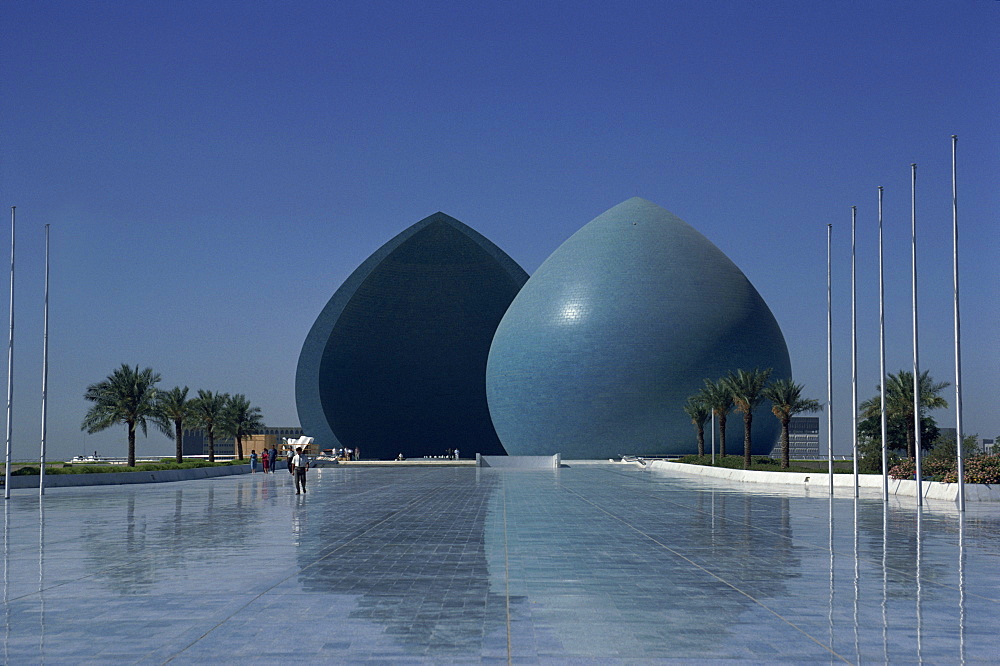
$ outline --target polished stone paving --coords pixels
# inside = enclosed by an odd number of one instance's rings
[[[40,506],[37,491],[14,491],[4,507],[2,663],[595,663],[744,661],[937,663],[996,662],[1000,609],[1000,509],[972,503],[964,517],[952,505],[929,503],[920,511],[908,500],[819,496],[800,489],[744,486],[695,477],[674,477],[625,465],[572,465],[558,470],[534,471],[463,468],[332,468],[310,471],[309,494],[295,496],[288,473],[133,486],[49,489]]]

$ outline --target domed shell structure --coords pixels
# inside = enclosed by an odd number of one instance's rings
[[[297,367],[296,398],[301,427],[323,448],[360,448],[362,456],[369,459],[443,455],[447,449],[458,449],[465,454],[505,454],[490,419],[485,390],[485,370],[490,345],[498,323],[528,274],[492,242],[459,221],[439,212],[417,223],[390,240],[358,267],[334,294],[317,319],[304,342]]]
[[[682,408],[687,398],[701,389],[705,378],[715,380],[737,369],[772,368],[772,378],[791,377],[789,356],[780,327],[760,295],[734,263],[700,233],[668,211],[642,198],[631,198],[598,216],[558,247],[521,289],[499,324],[490,350],[486,374],[487,396],[494,427],[510,455],[547,455],[559,452],[567,459],[604,459],[621,455],[687,454],[696,451],[696,431]],[[779,423],[764,405],[755,412],[752,431],[754,454],[768,454],[779,435]],[[743,420],[737,414],[728,421],[727,452],[742,452]]]

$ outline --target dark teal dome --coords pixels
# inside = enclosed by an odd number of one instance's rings
[[[395,458],[399,452],[409,457],[444,454],[446,449],[459,449],[464,455],[505,453],[491,422],[485,392],[486,361],[495,329],[528,275],[507,255],[479,233],[444,213],[437,213],[413,225],[389,241],[358,267],[334,294],[317,319],[304,342],[297,367],[296,400],[302,429],[323,448],[360,448],[364,458]]]
[[[687,398],[701,389],[705,378],[715,380],[736,369],[773,368],[772,379],[791,376],[790,360],[781,330],[761,296],[735,264],[701,234],[673,214],[642,198],[632,198],[603,213],[570,237],[537,269],[512,302],[493,337],[486,374],[487,396],[494,427],[510,455],[546,455],[558,452],[568,459],[602,459],[624,454],[679,454],[696,452],[695,430],[682,407]],[[753,415],[754,454],[768,454],[781,428],[765,406]],[[729,452],[742,452],[742,418],[730,418],[726,445]]]

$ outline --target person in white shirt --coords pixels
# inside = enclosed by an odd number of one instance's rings
[[[296,490],[296,494],[306,493],[306,472],[309,467],[309,459],[302,451],[301,447],[295,448],[296,454],[292,459],[292,463],[294,471],[294,482]]]

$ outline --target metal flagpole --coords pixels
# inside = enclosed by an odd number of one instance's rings
[[[11,251],[10,274],[10,298],[9,327],[8,362],[7,420],[6,432],[5,499],[10,499],[11,473],[12,413],[13,379],[13,370],[12,366],[13,354],[14,319],[14,266],[15,232],[15,206],[11,206]]]
[[[851,260],[852,313],[852,411],[853,433],[853,464],[854,486],[854,498],[859,497],[858,442],[858,416],[857,407],[858,403],[857,380],[857,336],[856,311],[856,206],[852,206],[851,245],[852,249]]]
[[[45,224],[45,267],[44,290],[43,339],[42,388],[41,433],[40,464],[39,495],[44,495],[44,490],[46,455],[47,411],[47,384],[48,362],[48,321],[49,299],[49,236],[50,226]]]
[[[881,453],[883,492],[883,501],[888,502],[888,465],[887,458],[888,452],[887,433],[886,390],[885,379],[886,375],[885,346],[884,307],[883,245],[882,220],[883,186],[878,186],[879,271],[879,335],[880,357],[880,430],[882,449]]]
[[[915,162],[911,167],[911,258],[912,312],[913,346],[913,402],[914,408],[915,472],[918,506],[922,506],[921,427],[920,375],[919,366],[918,339],[917,273],[916,265],[916,224],[915,201],[916,166]]]
[[[965,493],[962,412],[961,371],[960,335],[959,284],[958,242],[958,221],[956,163],[957,135],[952,135],[952,177],[953,247],[954,297],[954,333],[955,355],[956,423],[957,463],[957,471],[959,494],[959,511],[965,511]]]
[[[713,408],[711,411],[711,424],[712,430],[711,437],[712,465],[715,466],[715,413]]]
[[[828,410],[827,414],[828,446],[828,461],[829,493],[833,496],[833,425],[832,410],[833,406],[832,395],[832,304],[831,277],[831,252],[832,224],[828,224],[827,243],[827,298],[828,310],[827,314],[828,352],[828,361],[827,402]]]

